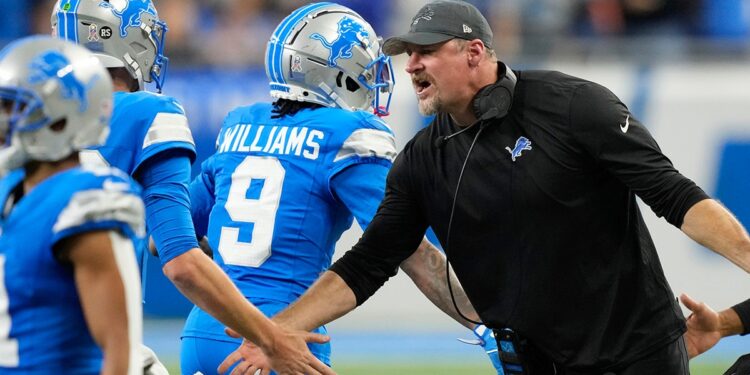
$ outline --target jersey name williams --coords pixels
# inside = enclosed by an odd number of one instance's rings
[[[312,160],[316,160],[320,153],[320,144],[326,135],[322,131],[303,127],[270,126],[247,124],[237,124],[232,126],[222,129],[217,140],[217,153],[232,152],[256,152],[283,155],[296,155]]]

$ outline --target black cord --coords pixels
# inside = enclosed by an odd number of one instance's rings
[[[471,319],[467,317],[462,313],[457,305],[452,289],[451,283],[450,272],[449,247],[453,220],[457,198],[461,183],[464,171],[474,146],[478,138],[484,127],[480,125],[479,129],[476,134],[470,146],[460,172],[453,198],[448,224],[445,247],[446,261],[446,277],[449,291],[453,305],[460,317],[470,322],[478,325],[483,323]]]

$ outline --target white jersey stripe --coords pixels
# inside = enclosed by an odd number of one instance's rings
[[[397,154],[395,144],[395,140],[393,135],[385,131],[373,129],[358,129],[351,134],[344,142],[334,160],[336,162],[353,156],[382,158],[392,162]]]
[[[142,305],[139,275],[139,269],[135,257],[135,250],[132,241],[118,232],[110,230],[109,235],[113,252],[125,293],[125,298],[128,323],[128,330],[129,346],[130,350],[129,357],[128,375],[143,375],[143,362],[141,350],[142,340]]]
[[[155,117],[144,139],[142,148],[144,149],[154,144],[172,141],[185,142],[194,145],[192,134],[188,125],[188,121],[184,114],[170,113],[158,113]]]

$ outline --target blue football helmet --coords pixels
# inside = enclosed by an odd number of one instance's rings
[[[113,91],[110,76],[95,56],[87,50],[70,42],[47,36],[36,36],[21,39],[5,47],[0,53],[0,130],[0,136],[4,141],[4,146],[0,151],[0,169],[6,171],[20,167],[29,160],[50,161],[60,160],[81,149],[101,144],[106,140],[111,112]],[[65,125],[54,127],[64,121]]]
[[[270,82],[271,97],[314,103],[329,107],[335,107],[351,110],[365,110],[373,107],[375,113],[381,116],[387,115],[394,83],[394,79],[390,58],[381,52],[381,41],[371,26],[360,15],[348,8],[334,3],[313,3],[295,10],[281,22],[273,33],[266,49],[266,72]],[[388,95],[387,99],[381,100],[380,93]]]
[[[139,84],[140,89],[144,89],[144,82],[153,82],[160,93],[166,76],[168,60],[164,55],[165,36],[168,29],[166,23],[160,19],[152,0],[58,0],[53,9],[51,20],[53,35],[73,41],[86,47],[95,53],[107,68],[124,67]]]

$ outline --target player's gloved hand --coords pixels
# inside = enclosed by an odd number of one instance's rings
[[[498,375],[504,375],[498,351],[497,344],[492,330],[481,324],[474,328],[473,332],[477,339],[463,339],[459,338],[458,340],[467,344],[474,345],[481,345],[488,356]]]
[[[750,354],[745,354],[738,359],[723,375],[750,375]]]
[[[165,366],[161,363],[155,353],[151,349],[144,345],[141,345],[141,353],[143,361],[143,375],[169,375],[169,373]]]

